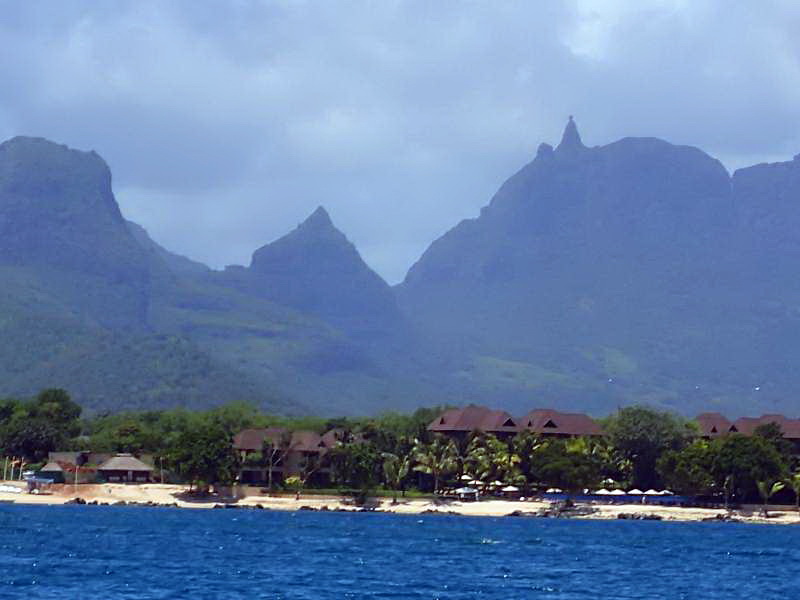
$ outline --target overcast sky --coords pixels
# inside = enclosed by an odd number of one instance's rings
[[[557,143],[568,115],[574,114],[586,144],[598,146],[628,135],[655,136],[703,148],[731,169],[756,162],[787,160],[800,151],[800,3],[793,1],[730,2],[726,1],[412,2],[279,1],[93,2],[0,0],[0,138],[32,134],[100,153],[112,167],[116,195],[125,216],[145,226],[162,245],[216,267],[248,263],[253,250],[291,230],[321,203],[374,269],[394,284],[432,241],[463,218],[475,216],[504,179],[530,160],[541,141]]]

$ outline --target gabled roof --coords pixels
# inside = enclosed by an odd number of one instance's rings
[[[714,437],[712,436],[723,435],[730,432],[730,428],[733,423],[721,414],[716,412],[709,412],[700,414],[695,418],[700,428],[701,435]]]
[[[269,439],[274,444],[278,443],[283,435],[287,433],[287,429],[276,427],[270,428],[257,428],[245,429],[234,436],[233,446],[235,450],[254,451],[261,451],[265,440]]]
[[[747,435],[752,435],[758,426],[774,423],[778,425],[781,429],[785,438],[790,439],[800,439],[800,419],[789,419],[783,415],[775,414],[766,414],[759,417],[742,417],[733,422],[729,431],[741,433]]]
[[[322,436],[312,431],[296,431],[292,433],[291,444],[291,449],[295,451],[306,452],[324,452],[328,449]]]
[[[129,454],[119,454],[104,462],[98,467],[97,471],[127,471],[150,472],[154,469],[133,456]]]
[[[543,434],[581,436],[603,435],[603,431],[599,424],[587,415],[580,413],[565,413],[550,409],[536,409],[519,419],[520,428]]]
[[[487,433],[515,433],[519,430],[516,420],[506,411],[494,410],[481,406],[470,405],[466,407],[448,410],[431,422],[428,427],[428,431],[443,432],[466,432],[481,431]]]

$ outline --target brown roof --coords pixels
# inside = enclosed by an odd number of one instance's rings
[[[509,413],[480,406],[471,405],[463,408],[452,409],[445,412],[429,424],[428,430],[438,432],[465,432],[480,431],[488,433],[516,433],[519,429],[516,421]]]
[[[700,428],[701,434],[705,436],[712,436],[722,435],[728,433],[732,424],[729,420],[720,413],[711,412],[701,414],[696,417],[696,421]]]
[[[323,452],[327,450],[326,445],[321,436],[315,432],[311,431],[296,431],[292,433],[291,444],[291,449],[295,451],[306,452]]]
[[[733,422],[729,431],[736,432],[748,435],[752,435],[757,427],[771,423],[779,425],[786,439],[800,439],[800,419],[789,419],[783,415],[775,414],[766,414],[759,417],[742,417]]]
[[[130,454],[118,454],[100,465],[97,470],[100,471],[126,471],[149,472],[153,471],[152,467],[142,462]]]
[[[52,472],[75,473],[76,469],[78,473],[93,473],[96,469],[89,467],[76,467],[75,464],[59,460],[51,460],[41,468],[39,472]]]
[[[233,448],[237,450],[254,451],[261,451],[265,440],[269,439],[273,443],[278,443],[280,439],[287,431],[286,429],[277,427],[271,428],[261,428],[245,429],[234,436]]]
[[[574,436],[585,435],[602,435],[603,431],[599,424],[587,415],[579,413],[565,413],[549,409],[535,409],[519,420],[520,427],[537,433],[553,435],[570,435]]]

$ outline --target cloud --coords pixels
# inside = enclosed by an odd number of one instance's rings
[[[251,251],[288,231],[321,203],[373,267],[391,281],[398,281],[430,242],[461,219],[475,215],[505,178],[531,159],[540,141],[557,141],[567,115],[575,113],[587,144],[602,144],[625,135],[651,135],[704,148],[732,168],[762,160],[787,159],[800,150],[800,10],[794,2],[728,3],[701,0],[638,2],[336,2],[117,2],[3,3],[4,18],[0,24],[0,79],[0,135],[40,135],[83,149],[95,149],[110,163],[123,213],[146,226],[163,245],[216,266],[248,262]]]

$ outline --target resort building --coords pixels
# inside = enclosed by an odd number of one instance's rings
[[[704,413],[695,418],[700,428],[701,436],[710,439],[729,434],[753,435],[758,427],[770,424],[775,424],[781,429],[784,438],[792,442],[800,453],[800,419],[791,419],[779,414],[766,414],[759,417],[741,417],[732,422],[719,413]]]
[[[147,482],[152,480],[152,457],[145,455],[137,457],[127,454],[95,453],[87,451],[49,452],[47,464],[39,471],[39,476],[51,480],[55,483],[93,483],[97,481],[122,482]]]
[[[561,412],[553,409],[536,409],[519,418],[512,417],[508,412],[492,409],[482,406],[471,405],[466,407],[447,410],[429,424],[426,430],[457,439],[461,439],[476,431],[492,434],[500,438],[508,438],[521,431],[528,430],[543,436],[566,437],[591,436],[601,436],[605,435],[600,424],[586,414]],[[800,419],[791,419],[779,414],[766,414],[759,417],[742,417],[732,421],[717,412],[706,412],[695,417],[702,437],[711,439],[730,434],[752,435],[759,426],[773,423],[779,426],[785,438],[793,443],[800,455]]]
[[[277,483],[290,476],[303,476],[314,470],[309,479],[320,483],[329,479],[330,469],[325,460],[327,453],[338,441],[337,430],[330,431],[322,436],[313,431],[300,431],[290,432],[283,428],[259,428],[243,430],[234,437],[233,447],[240,455],[243,466],[240,473],[240,482],[247,484],[261,484],[270,480],[270,470],[272,474],[271,481]]]
[[[710,439],[725,435],[731,431],[732,422],[718,412],[707,412],[697,416],[695,420],[699,427],[701,436]]]
[[[97,467],[97,471],[99,478],[110,483],[147,483],[151,481],[153,468],[130,454],[117,454],[101,464]]]
[[[601,427],[587,415],[576,413],[564,413],[550,409],[537,409],[520,418],[515,418],[505,411],[494,410],[481,406],[470,405],[466,407],[446,411],[429,424],[427,430],[452,437],[464,437],[476,431],[492,434],[500,438],[510,437],[526,429],[545,436],[570,437],[603,435]]]
[[[599,424],[587,415],[579,413],[565,413],[550,409],[535,409],[519,420],[521,430],[528,430],[544,436],[568,437],[589,436],[603,436],[603,430]]]
[[[494,410],[481,406],[471,405],[466,407],[447,410],[428,425],[427,430],[453,437],[465,437],[475,431],[490,433],[500,438],[511,437],[520,431],[516,421],[507,411]]]

